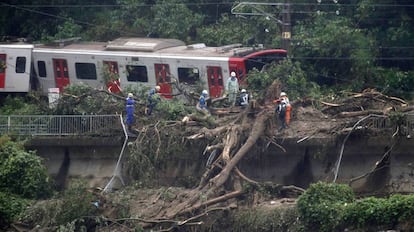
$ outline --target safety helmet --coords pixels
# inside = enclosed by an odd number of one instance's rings
[[[132,93],[128,93],[128,97],[131,98],[133,97],[133,94]]]
[[[284,92],[281,92],[280,95],[280,97],[286,96],[288,95]]]
[[[207,90],[203,90],[202,93],[203,95],[207,95],[208,93],[208,91]]]
[[[242,89],[241,92],[244,93],[246,92],[246,89]]]
[[[157,85],[155,88],[158,92],[160,90],[160,86]]]
[[[236,74],[233,70],[230,75],[232,76],[230,77],[236,77]]]

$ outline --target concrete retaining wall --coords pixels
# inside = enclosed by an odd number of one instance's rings
[[[278,142],[287,152],[274,145],[270,144],[266,151],[256,150],[251,151],[240,163],[239,168],[249,178],[259,181],[270,181],[284,185],[294,185],[306,188],[309,184],[320,180],[325,181],[332,181],[343,140],[334,140],[314,138],[298,143],[296,139],[286,139]],[[385,159],[378,170],[373,171],[377,162],[381,160],[386,152],[392,145],[392,141],[379,137],[373,138],[349,138],[345,145],[336,183],[349,183],[358,192],[414,192],[414,141],[404,138],[395,145],[390,154],[389,159]],[[73,139],[51,138],[45,139],[38,138],[29,144],[28,148],[36,150],[38,155],[44,158],[50,174],[55,177],[58,187],[64,188],[69,178],[80,177],[88,179],[91,186],[98,187],[104,187],[112,176],[123,144],[122,138],[103,138]],[[178,157],[170,157],[158,171],[157,184],[172,185],[180,184],[180,180],[191,178],[198,180],[204,171],[208,156],[202,156],[197,146],[196,152]]]

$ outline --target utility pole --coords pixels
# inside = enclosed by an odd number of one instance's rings
[[[288,51],[290,50],[291,30],[291,13],[290,4],[289,0],[285,0],[283,7],[282,16],[282,48]]]
[[[282,48],[288,51],[290,50],[291,30],[291,7],[290,0],[284,0],[284,3],[271,3],[249,2],[241,2],[231,9],[231,13],[236,15],[249,16],[264,16],[267,18],[272,19],[281,26],[281,44]],[[281,20],[269,13],[263,10],[260,6],[264,6],[282,6],[282,20]],[[250,7],[255,10],[250,12],[245,12],[246,6]]]

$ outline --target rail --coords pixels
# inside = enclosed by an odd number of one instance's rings
[[[122,119],[121,115],[11,115],[7,116],[0,116],[0,135],[5,134],[20,135],[43,136],[85,136],[89,135],[104,136],[109,136],[123,133],[122,124]],[[384,116],[385,117],[374,117],[361,123],[360,126],[366,128],[373,128],[382,129],[391,128],[396,125],[389,118]],[[410,136],[414,134],[414,114],[406,114],[403,120],[400,124],[403,130],[402,133]]]
[[[0,134],[22,135],[39,136],[110,136],[116,134],[123,134],[122,125],[122,117],[119,115],[10,115],[8,116],[0,116]]]

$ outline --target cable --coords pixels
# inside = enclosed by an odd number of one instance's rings
[[[10,7],[25,11],[37,13],[43,15],[44,15],[61,19],[65,19],[66,20],[70,18],[66,17],[65,17],[48,13],[43,12],[41,11],[25,8],[19,7],[15,5],[12,5],[4,3],[0,3],[1,4]],[[97,25],[86,22],[81,21],[77,20],[73,20],[75,21],[86,25],[93,26],[97,26]]]
[[[140,3],[138,4],[86,4],[82,5],[68,4],[29,4],[31,5],[25,4],[13,4],[16,6],[25,7],[48,8],[60,8],[64,7],[73,8],[93,8],[122,7],[129,6],[127,7],[135,6],[149,7],[157,4],[144,4]],[[290,6],[315,6],[322,7],[329,6],[352,7],[359,7],[361,4],[352,4],[330,3],[290,3]],[[175,5],[198,6],[205,6],[226,5],[230,6],[235,4],[230,2],[228,3],[219,2],[199,3],[192,3],[184,2],[182,3],[166,3],[163,5]],[[372,3],[368,4],[364,4],[365,7],[414,7],[414,4],[387,4]]]

